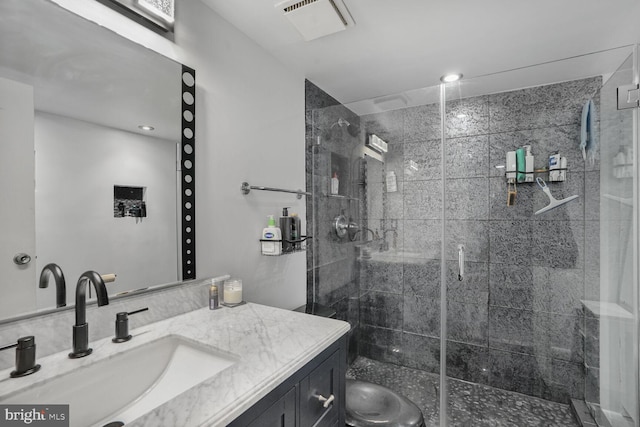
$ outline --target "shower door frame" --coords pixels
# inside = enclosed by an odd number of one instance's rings
[[[446,376],[447,360],[447,270],[446,245],[447,243],[446,222],[446,210],[447,206],[446,193],[446,83],[440,83],[440,106],[441,128],[440,155],[441,163],[440,167],[441,171],[441,231],[440,278],[440,359],[440,380],[439,419],[440,427],[448,427],[448,422],[447,412],[448,406],[447,375]]]
[[[632,145],[634,152],[633,179],[633,235],[632,233],[634,255],[633,276],[634,294],[633,298],[634,304],[633,310],[634,318],[634,335],[636,339],[633,356],[635,361],[635,370],[634,374],[636,399],[640,398],[640,317],[640,250],[639,246],[640,236],[640,178],[639,174],[640,156],[638,144],[640,137],[639,133],[640,113],[640,109],[637,105],[634,109],[633,120],[633,126]],[[637,43],[633,50],[633,82],[636,86],[640,84],[640,69],[639,46]],[[640,427],[640,404],[636,406],[635,423],[635,427]]]

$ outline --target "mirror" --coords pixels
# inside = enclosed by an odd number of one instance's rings
[[[110,296],[141,288],[195,278],[195,227],[193,223],[195,204],[193,169],[194,159],[195,73],[186,67],[82,18],[46,0],[4,0],[0,5],[0,190],[3,205],[0,209],[0,235],[4,236],[0,253],[1,291],[0,320],[56,307],[56,289],[52,279],[48,289],[39,289],[37,282],[42,268],[49,263],[57,263],[66,277],[67,305],[73,305],[77,278],[86,270],[95,270],[101,274],[116,273],[117,281],[107,284]],[[13,259],[19,252],[28,255],[32,261],[20,264]]]

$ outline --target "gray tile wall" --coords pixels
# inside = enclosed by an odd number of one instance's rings
[[[447,375],[566,403],[572,398],[584,399],[585,389],[584,344],[583,333],[585,319],[580,300],[597,291],[599,250],[599,161],[593,166],[586,165],[578,148],[580,119],[583,103],[592,95],[599,107],[600,77],[447,102],[446,144],[445,149],[447,260]],[[307,109],[315,99],[314,111],[307,114],[308,180],[313,169],[320,193],[328,184],[326,150],[347,153],[363,141],[366,134],[374,133],[390,144],[382,176],[393,169],[398,179],[398,192],[385,193],[385,184],[373,179],[367,184],[382,191],[384,225],[378,212],[359,216],[347,200],[316,198],[315,265],[310,261],[310,271],[315,270],[316,300],[348,312],[338,313],[356,328],[352,338],[361,356],[439,373],[440,343],[440,256],[442,217],[442,184],[439,105],[428,105],[357,117],[347,109],[317,94],[319,89],[308,82]],[[581,197],[565,206],[537,217],[534,212],[547,205],[547,196],[533,183],[519,185],[515,206],[507,207],[504,170],[495,167],[504,164],[506,152],[531,144],[536,168],[546,166],[549,154],[558,151],[568,158],[567,182],[548,184],[556,199],[576,194]],[[394,257],[375,256],[371,259],[359,259],[353,244],[337,241],[330,232],[330,220],[340,210],[356,216],[361,223],[378,227],[392,223],[396,233]],[[340,117],[359,121],[362,129],[358,139],[325,130]],[[466,245],[466,280],[457,281],[457,244]],[[315,149],[315,164],[311,163],[311,149]],[[323,143],[314,144],[320,134]]]
[[[585,382],[583,327],[585,320],[580,301],[585,296],[585,274],[597,276],[599,215],[599,167],[586,165],[578,148],[581,110],[586,99],[597,95],[601,80],[593,78],[448,102],[445,152],[447,248],[447,375],[566,403],[571,398],[584,398]],[[387,193],[384,218],[398,220],[399,251],[407,253],[402,263],[363,259],[360,273],[361,311],[360,355],[438,373],[439,369],[441,188],[439,106],[429,105],[360,117],[366,132],[378,134],[390,144],[390,153],[403,160],[388,159],[384,167],[397,173],[399,193]],[[515,206],[507,207],[504,170],[494,167],[505,163],[506,152],[527,144],[532,145],[536,169],[546,165],[549,154],[558,151],[568,158],[567,182],[548,184],[556,199],[578,194],[580,199],[538,217],[532,214],[547,204],[547,196],[534,184],[519,184]],[[457,281],[457,244],[466,245],[466,279]]]

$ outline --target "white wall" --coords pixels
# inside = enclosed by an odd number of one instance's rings
[[[33,179],[34,165],[33,149],[34,97],[33,87],[0,77],[0,145],[0,192],[3,196],[0,205],[0,233],[2,244],[0,248],[0,270],[2,274],[0,285],[3,294],[0,300],[0,317],[5,318],[35,309],[35,262],[35,233],[34,224],[35,214],[34,183]],[[25,265],[16,265],[12,259],[18,253],[27,253],[33,261]]]
[[[67,280],[67,303],[74,303],[75,279],[87,270],[118,274],[117,281],[108,284],[110,294],[161,283],[175,282],[178,278],[178,267],[176,214],[176,143],[37,111],[35,121],[36,179],[36,244],[37,258],[36,271],[40,271],[47,263],[55,262],[61,266]],[[114,185],[146,187],[147,218],[114,218]],[[55,306],[55,285],[38,292],[38,309]]]
[[[259,238],[268,214],[279,215],[281,207],[290,206],[294,212],[305,218],[305,199],[297,200],[294,195],[253,191],[248,197],[239,192],[242,180],[257,185],[296,189],[305,187],[304,128],[304,76],[285,67],[238,30],[197,0],[177,2],[176,46],[98,5],[86,7],[69,0],[55,1],[195,69],[197,85],[196,122],[196,191],[197,277],[213,276],[224,271],[244,280],[246,300],[292,309],[306,301],[306,260],[304,252],[275,258],[259,255]]]
[[[297,189],[305,187],[304,126],[304,76],[290,72],[253,42],[198,1],[182,2],[179,18],[188,24],[187,28],[178,25],[175,38],[188,54],[183,61],[196,69],[198,86],[196,112],[197,261],[198,277],[225,272],[243,279],[247,300],[293,309],[306,301],[306,258],[304,253],[275,257],[260,256],[259,238],[268,214],[280,215],[282,206],[288,206],[305,218],[305,203],[290,194],[255,191],[246,196],[241,194],[240,187],[243,180],[255,185]]]

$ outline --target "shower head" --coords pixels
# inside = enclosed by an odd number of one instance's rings
[[[347,120],[340,117],[337,122],[331,125],[331,128],[333,128],[336,126],[341,126],[339,127],[347,126],[347,127],[352,125],[347,121]]]
[[[359,128],[351,123],[345,119],[341,117],[340,117],[337,122],[333,123],[330,128],[331,130],[335,127],[338,126],[341,128],[346,127],[347,132],[353,137],[356,137],[359,133]]]

